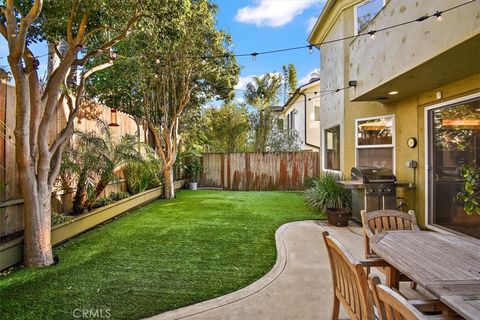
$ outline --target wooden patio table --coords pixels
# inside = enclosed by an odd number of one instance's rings
[[[372,237],[370,244],[374,252],[399,271],[423,287],[434,296],[466,319],[473,320],[480,320],[480,240],[470,237],[426,231],[389,231]]]

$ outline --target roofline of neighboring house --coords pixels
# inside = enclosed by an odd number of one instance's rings
[[[284,105],[282,112],[288,109],[288,108],[293,102],[300,93],[301,90],[303,89],[303,90],[307,89],[312,86],[318,84],[316,83],[320,83],[320,79],[317,79],[308,83],[298,87]]]
[[[310,34],[307,39],[309,43],[314,45],[323,42],[327,36],[331,29],[342,13],[346,9],[366,0],[328,0],[323,9],[320,16],[317,20]],[[319,47],[318,45],[315,46]]]

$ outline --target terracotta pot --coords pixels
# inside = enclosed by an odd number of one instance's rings
[[[326,212],[327,214],[329,224],[335,226],[341,227],[345,227],[348,225],[348,221],[350,216],[350,211],[346,208],[327,208]]]

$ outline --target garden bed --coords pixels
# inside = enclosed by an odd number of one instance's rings
[[[162,194],[163,187],[159,187],[129,197],[109,205],[104,206],[87,213],[75,217],[70,221],[59,224],[52,227],[52,244],[55,245],[59,244],[94,227],[135,208],[139,207],[159,198]],[[23,237],[21,237],[0,245],[0,271],[18,263],[23,260]],[[179,189],[184,185],[185,180],[175,182],[175,189]]]

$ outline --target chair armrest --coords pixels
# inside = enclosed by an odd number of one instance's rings
[[[359,263],[364,267],[390,267],[390,266],[386,261],[381,258],[371,258],[373,259],[369,259],[359,260]]]

